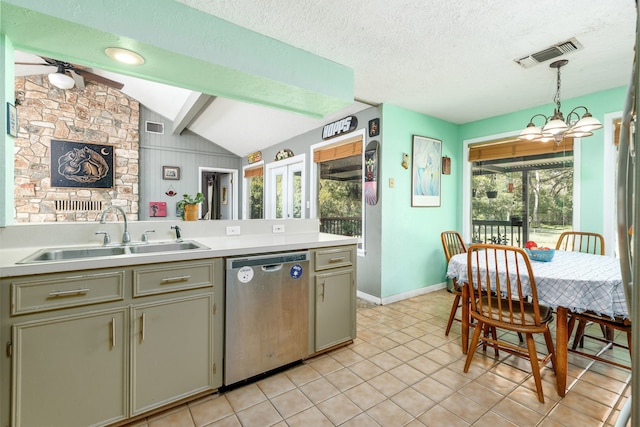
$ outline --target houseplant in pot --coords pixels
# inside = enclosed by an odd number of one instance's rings
[[[194,196],[187,194],[183,194],[183,198],[177,204],[178,209],[182,209],[182,219],[189,221],[197,221],[198,205],[204,201],[204,196],[200,191]]]

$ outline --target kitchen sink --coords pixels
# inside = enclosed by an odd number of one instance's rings
[[[164,242],[141,244],[136,244],[124,246],[81,247],[55,248],[42,249],[16,263],[25,264],[44,262],[64,261],[89,258],[97,258],[109,256],[124,256],[134,254],[143,254],[169,252],[200,249],[209,249],[195,241],[188,241],[178,242],[172,241],[170,242]]]
[[[207,248],[194,241],[185,241],[183,242],[171,242],[153,243],[140,245],[130,246],[128,248],[131,253],[136,254],[140,254],[162,252],[179,251],[197,249],[207,249]]]

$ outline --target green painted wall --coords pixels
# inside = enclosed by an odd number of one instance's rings
[[[0,116],[0,140],[3,144],[0,148],[0,224],[5,225],[9,225],[13,223],[13,191],[3,191],[7,188],[13,188],[14,170],[14,138],[7,134],[7,103],[15,104],[14,93],[14,64],[13,47],[11,41],[1,33],[0,35],[0,75],[4,76],[3,84],[0,85],[0,105],[2,106]]]
[[[381,298],[411,292],[424,287],[444,282],[446,266],[439,235],[443,230],[456,228],[459,224],[459,200],[461,196],[461,175],[460,170],[461,152],[459,148],[459,126],[454,124],[392,105],[384,104],[382,108],[383,123],[381,127],[383,144],[381,152],[382,222],[381,245],[382,249],[381,266]],[[443,176],[441,191],[441,207],[411,207],[411,175],[412,141],[413,134],[441,140],[443,154],[452,158],[452,174]],[[404,169],[401,165],[403,152],[410,155],[409,169]],[[389,179],[395,180],[394,188],[389,187]]]

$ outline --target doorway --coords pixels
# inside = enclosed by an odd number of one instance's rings
[[[204,196],[205,200],[200,206],[198,218],[205,220],[234,220],[238,219],[237,208],[237,171],[230,169],[211,168],[201,167],[199,170],[199,190]]]

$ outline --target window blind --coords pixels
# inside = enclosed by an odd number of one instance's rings
[[[264,174],[263,169],[263,165],[262,165],[252,168],[248,168],[244,170],[244,178],[249,178],[258,176],[262,176]]]
[[[519,140],[515,137],[498,140],[488,141],[477,144],[470,145],[469,150],[469,161],[483,161],[536,155],[563,152],[573,150],[573,138],[566,138],[557,146],[554,141],[544,142],[536,142]]]
[[[362,136],[359,136],[340,141],[340,143],[326,147],[321,148],[314,151],[314,162],[317,163],[339,159],[362,154]]]

